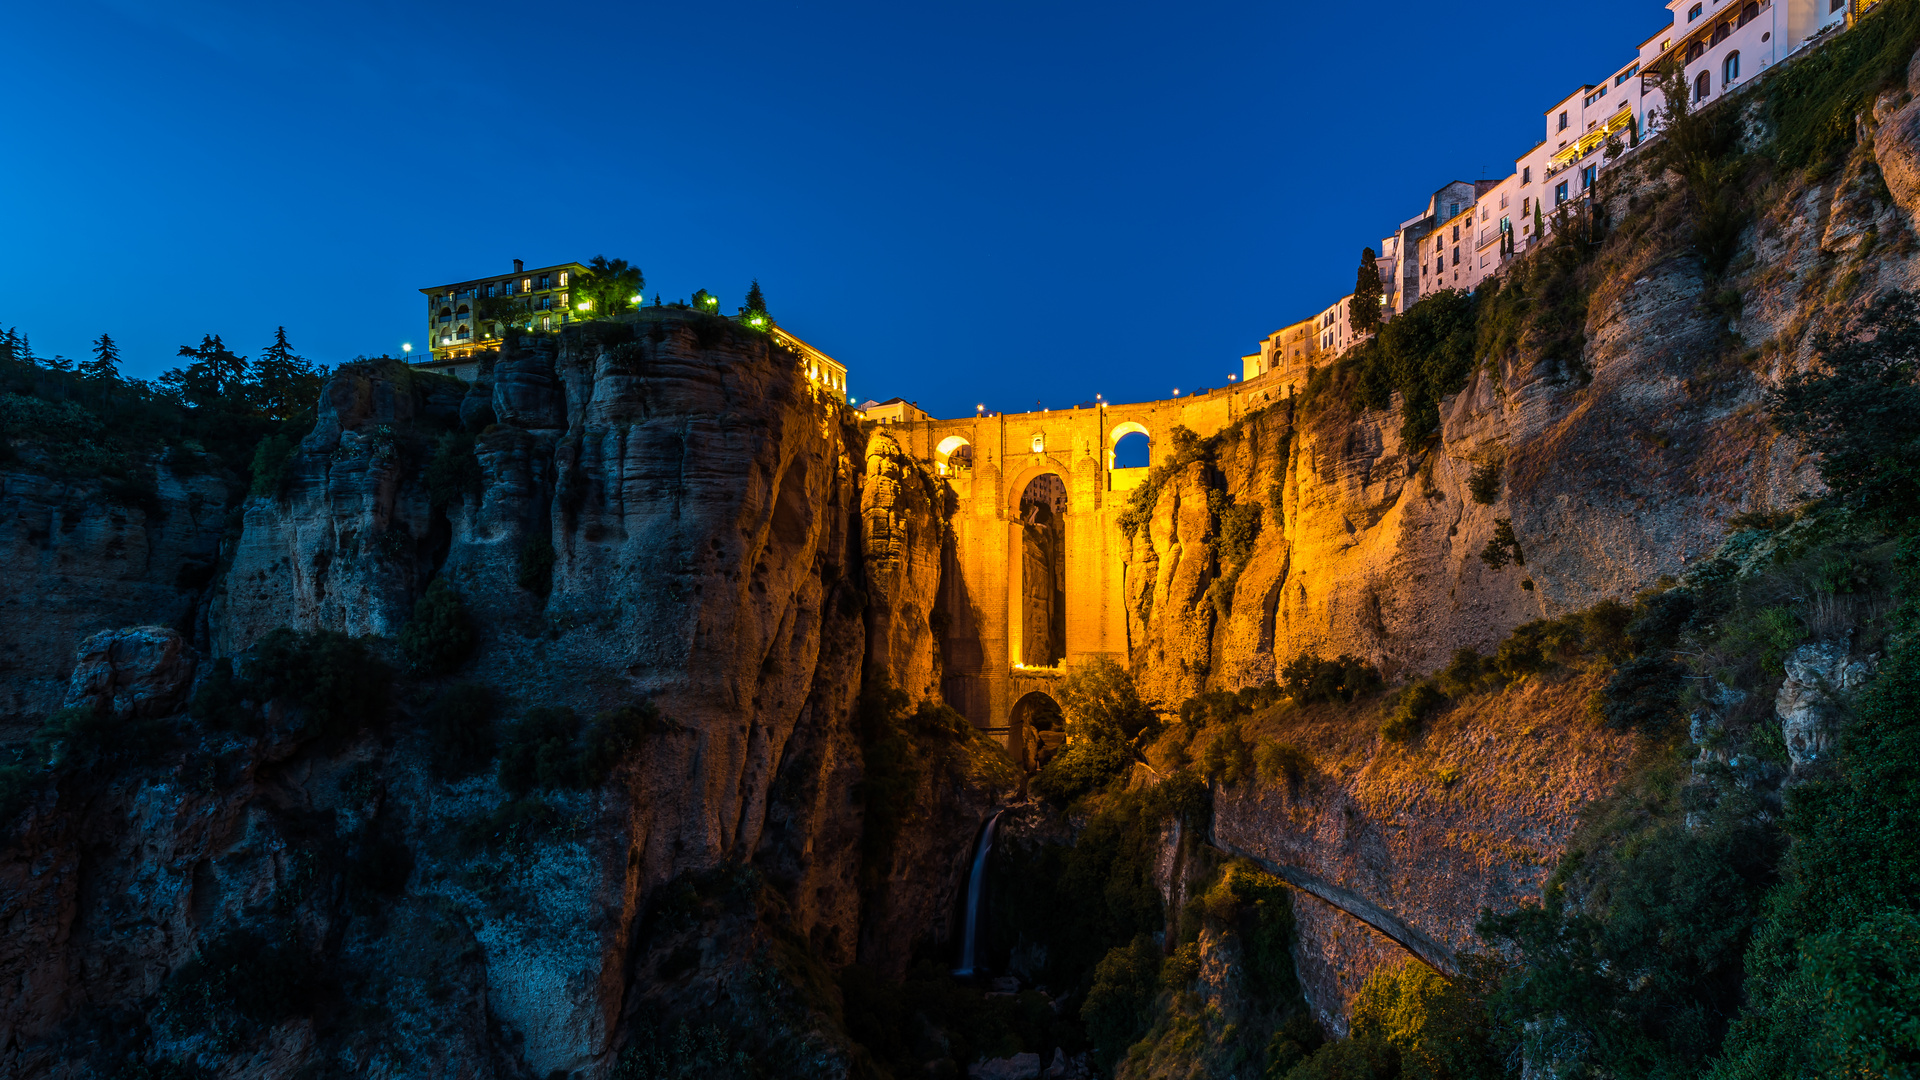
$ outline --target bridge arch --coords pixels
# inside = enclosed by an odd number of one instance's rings
[[[1107,468],[1112,469],[1122,467],[1117,464],[1118,454],[1122,440],[1136,435],[1143,439],[1147,448],[1147,464],[1150,464],[1152,435],[1145,426],[1135,421],[1124,421],[1114,426],[1107,436]]]
[[[1009,663],[1015,668],[1058,669],[1066,657],[1068,491],[1062,473],[1054,468],[1023,471],[1013,507],[1009,578],[1012,621],[1008,633]]]
[[[936,472],[942,476],[959,474],[971,472],[973,463],[973,447],[970,441],[958,434],[946,438],[937,445],[935,456]]]
[[[1013,704],[1008,721],[1010,738],[1008,745],[1014,749],[1023,767],[1031,772],[1042,766],[1066,744],[1064,711],[1050,692],[1042,690],[1029,690]]]

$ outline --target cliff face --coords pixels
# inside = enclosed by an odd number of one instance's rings
[[[1399,396],[1388,410],[1353,409],[1332,393],[1301,409],[1286,402],[1239,424],[1216,452],[1216,481],[1197,463],[1166,483],[1128,561],[1130,635],[1143,689],[1165,707],[1201,690],[1259,684],[1301,652],[1360,655],[1392,678],[1435,670],[1459,647],[1485,648],[1522,622],[1632,595],[1714,550],[1734,514],[1790,508],[1823,491],[1812,462],[1770,428],[1761,406],[1766,389],[1813,356],[1813,335],[1882,291],[1920,286],[1920,252],[1912,226],[1920,196],[1913,159],[1920,142],[1920,107],[1890,91],[1865,126],[1867,137],[1840,172],[1815,183],[1796,177],[1770,189],[1725,276],[1711,282],[1691,246],[1679,178],[1656,170],[1650,148],[1606,173],[1597,196],[1613,229],[1588,266],[1581,360],[1553,362],[1526,344],[1476,371],[1466,387],[1442,402],[1438,445],[1413,450],[1402,443]],[[1210,482],[1240,505],[1262,505],[1264,524],[1226,605],[1215,601],[1222,569],[1218,522],[1206,505]],[[1510,521],[1525,564],[1493,570],[1479,558],[1502,519]],[[1478,469],[1495,476],[1491,502],[1477,502],[1468,483]]]
[[[162,623],[190,633],[203,589],[214,574],[228,490],[221,477],[181,473],[164,461],[157,464],[154,498],[141,505],[111,499],[98,482],[64,479],[19,467],[0,469],[0,564],[6,567],[7,586],[0,597],[0,734],[0,741],[23,737],[46,714],[59,707],[76,646],[91,633],[141,623]]]
[[[3,981],[26,991],[0,1000],[7,1066],[29,1074],[91,1054],[68,1034],[77,1018],[124,1013],[154,1020],[196,954],[255,928],[289,928],[347,1000],[385,1001],[381,1017],[294,1016],[227,1046],[158,1022],[140,1052],[213,1054],[240,1075],[277,1075],[333,1059],[400,1063],[431,1029],[436,1066],[474,1076],[609,1070],[633,1023],[704,1017],[755,1054],[803,1056],[831,1075],[847,1061],[812,966],[865,962],[887,971],[944,942],[974,832],[1020,780],[983,739],[916,741],[917,811],[900,821],[890,861],[861,884],[865,753],[853,703],[868,681],[923,691],[936,683],[928,622],[945,524],[929,478],[879,440],[869,447],[830,395],[820,396],[791,355],[720,319],[671,313],[632,325],[582,328],[548,349],[511,351],[472,389],[388,363],[347,365],[331,383],[283,498],[250,501],[200,648],[89,647],[75,686],[151,685],[161,675],[112,673],[111,655],[182,682],[281,626],[392,638],[436,575],[459,592],[480,640],[457,678],[490,688],[507,719],[539,705],[586,714],[648,700],[659,714],[604,787],[509,801],[487,770],[460,780],[439,776],[423,714],[444,682],[403,680],[394,712],[342,744],[300,737],[298,713],[272,709],[259,737],[209,731],[177,714],[185,687],[170,686],[176,749],[130,774],[76,774],[37,794],[0,868],[19,933],[0,962]],[[384,880],[373,900],[355,874]]]

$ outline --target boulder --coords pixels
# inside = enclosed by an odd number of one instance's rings
[[[1872,658],[1854,659],[1849,657],[1849,644],[1843,638],[1805,644],[1793,650],[1783,662],[1787,675],[1776,697],[1775,708],[1794,771],[1824,759],[1832,748],[1841,713],[1839,701],[1863,684],[1873,672]]]
[[[165,716],[183,707],[197,665],[193,651],[176,631],[160,626],[140,626],[96,633],[80,645],[63,707],[88,707],[121,720]]]

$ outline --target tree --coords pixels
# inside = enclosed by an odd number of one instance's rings
[[[51,370],[63,372],[73,370],[74,362],[63,355],[56,353],[47,363],[47,367]]]
[[[767,316],[767,308],[761,288],[755,278],[752,282],[745,299],[745,304],[740,311],[744,314],[758,313],[763,316]]]
[[[18,339],[18,343],[15,350],[15,358],[24,363],[31,365],[37,364],[38,360],[31,347],[29,335],[21,334]]]
[[[262,414],[272,420],[284,420],[302,411],[316,400],[325,382],[324,371],[293,352],[283,325],[277,328],[274,340],[253,364],[256,404]]]
[[[590,305],[586,312],[575,311],[575,317],[605,318],[628,310],[633,307],[645,285],[645,279],[640,268],[618,258],[609,260],[603,255],[597,255],[589,262],[587,270],[578,275],[574,294]]]
[[[1382,323],[1380,310],[1383,291],[1375,253],[1371,247],[1364,247],[1357,273],[1356,286],[1349,304],[1350,327],[1357,337],[1376,331]]]
[[[500,337],[504,338],[510,327],[518,325],[527,318],[528,310],[524,302],[512,296],[494,296],[477,299],[475,307],[476,322],[494,324]]]
[[[186,367],[170,369],[159,378],[164,392],[191,407],[223,406],[230,410],[238,403],[234,399],[243,388],[249,369],[247,359],[226,349],[219,335],[206,335],[198,348],[182,345],[177,354],[190,360]]]
[[[83,377],[92,381],[109,382],[117,380],[120,358],[116,344],[107,333],[103,333],[94,344],[94,359],[81,363],[77,372]]]
[[[1894,294],[1875,303],[1854,327],[1835,332],[1823,329],[1813,340],[1824,370],[1798,372],[1787,377],[1767,401],[1773,420],[1783,433],[1796,436],[1821,456],[1820,473],[1836,497],[1850,507],[1893,530],[1910,515],[1920,499],[1920,347],[1920,304],[1912,294]]]

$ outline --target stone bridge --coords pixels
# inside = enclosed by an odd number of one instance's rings
[[[1140,590],[1128,582],[1129,544],[1116,525],[1131,493],[1170,449],[1169,433],[1179,425],[1206,437],[1286,395],[1289,389],[1268,377],[1192,395],[1152,402],[888,423],[886,429],[905,451],[944,478],[954,500],[951,543],[943,554],[942,606],[951,618],[945,630],[943,696],[976,726],[1003,737],[1008,748],[1031,767],[1043,731],[1058,729],[1054,687],[1066,670],[1100,656],[1128,666],[1133,652],[1125,603]],[[1115,468],[1115,444],[1135,432],[1149,440],[1148,467]]]

